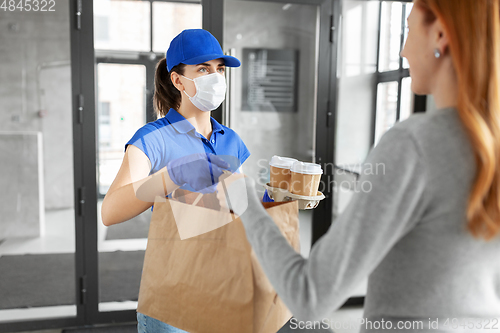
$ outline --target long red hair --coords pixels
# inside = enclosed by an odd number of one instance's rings
[[[424,11],[426,22],[431,23],[437,19],[442,22],[449,37],[449,50],[457,75],[459,91],[457,108],[460,118],[466,129],[474,150],[477,169],[476,177],[469,197],[467,210],[468,228],[472,235],[489,240],[500,234],[500,11],[499,0],[417,0],[414,4]]]

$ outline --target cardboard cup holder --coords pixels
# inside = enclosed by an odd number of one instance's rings
[[[268,183],[264,185],[266,189],[270,198],[276,202],[291,201],[296,200],[298,201],[299,209],[303,210],[312,209],[316,208],[321,200],[323,200],[325,197],[323,193],[318,191],[316,196],[304,196],[291,193],[287,190],[275,187],[271,187]]]

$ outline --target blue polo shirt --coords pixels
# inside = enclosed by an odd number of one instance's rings
[[[125,145],[125,150],[130,143],[144,152],[151,162],[151,167],[150,174],[154,173],[166,166],[169,161],[192,154],[205,152],[217,155],[227,155],[236,157],[240,165],[232,166],[233,170],[240,166],[249,157],[250,153],[246,146],[236,132],[229,128],[220,124],[211,116],[212,130],[211,137],[208,139],[196,131],[195,127],[179,113],[171,108],[166,116],[141,127]]]

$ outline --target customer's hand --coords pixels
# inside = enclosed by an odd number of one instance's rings
[[[167,171],[172,181],[177,185],[181,186],[187,184],[193,189],[198,192],[204,193],[213,192],[220,176],[223,174],[223,170],[229,170],[231,165],[216,155],[205,153],[198,153],[189,155],[170,161],[167,165]]]
[[[235,174],[228,175],[224,174],[219,180],[219,184],[217,186],[217,197],[222,208],[224,209],[231,210],[236,214],[240,216],[249,208],[251,208],[255,205],[261,205],[255,189],[255,181],[251,178],[248,177],[243,174],[233,173]]]

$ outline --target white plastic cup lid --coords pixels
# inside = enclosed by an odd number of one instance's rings
[[[323,174],[323,171],[320,164],[302,162],[298,161],[293,164],[291,168],[291,171],[296,173],[307,174]]]
[[[282,157],[275,155],[274,155],[271,160],[269,164],[271,166],[279,168],[290,169],[291,167],[297,160],[292,158]]]

